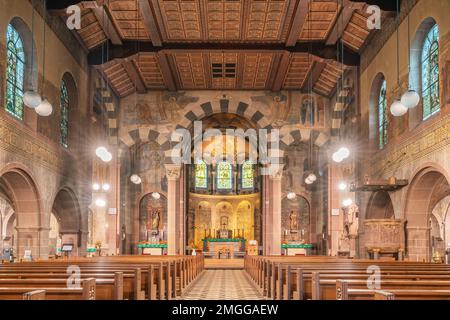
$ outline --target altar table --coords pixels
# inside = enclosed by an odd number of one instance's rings
[[[216,238],[208,238],[203,240],[203,248],[204,252],[214,252],[214,258],[221,258],[224,256],[227,258],[233,258],[235,253],[240,252],[245,252],[245,239],[237,238],[226,238],[222,239]]]
[[[300,255],[304,255],[306,256],[311,254],[312,245],[310,244],[282,244],[281,247],[284,251],[285,255],[290,256]]]

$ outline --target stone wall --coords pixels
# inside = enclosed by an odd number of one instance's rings
[[[449,100],[447,87],[449,78],[447,65],[450,58],[450,22],[446,14],[450,11],[450,1],[419,0],[410,12],[411,48],[416,34],[421,27],[422,22],[431,16],[439,26],[440,36],[440,86],[441,104],[439,113],[426,121],[416,121],[417,114],[421,113],[421,105],[401,118],[395,118],[389,115],[388,144],[383,150],[378,150],[376,127],[376,113],[375,104],[372,97],[374,81],[381,72],[387,82],[387,98],[389,107],[396,96],[406,91],[408,84],[408,37],[407,19],[403,20],[399,28],[400,81],[401,89],[397,88],[397,40],[396,33],[386,32],[390,35],[377,50],[377,54],[373,55],[370,48],[363,53],[362,60],[366,62],[360,75],[361,127],[359,143],[370,146],[366,152],[360,155],[359,162],[360,179],[365,173],[374,179],[386,179],[391,176],[409,180],[409,185],[399,191],[390,192],[396,219],[406,219],[407,253],[411,261],[429,260],[429,232],[428,217],[432,209],[412,212],[413,195],[420,198],[415,200],[426,202],[436,184],[428,183],[426,174],[435,175],[436,179],[443,177],[449,182],[450,164],[448,156],[450,151]],[[365,218],[370,193],[360,194],[359,202],[362,217]],[[422,181],[421,186],[413,182]],[[365,244],[360,243],[361,252]],[[424,180],[417,180],[422,175]],[[417,70],[411,70],[417,74]]]

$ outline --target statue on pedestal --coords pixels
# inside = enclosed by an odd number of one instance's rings
[[[344,209],[343,230],[341,236],[339,240],[339,251],[344,252],[348,252],[350,257],[354,257],[356,254],[356,239],[358,235],[359,221],[359,209],[357,205],[353,204]]]
[[[297,233],[298,231],[298,226],[297,213],[293,210],[292,209],[289,215],[290,223],[290,232],[293,233]]]
[[[152,209],[151,214],[151,230],[159,230],[160,222],[160,211],[157,209]]]
[[[357,205],[353,204],[345,209],[344,210],[344,231],[348,237],[353,236],[357,236],[358,234],[359,222],[359,208]]]

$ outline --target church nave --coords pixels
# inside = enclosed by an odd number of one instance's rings
[[[264,296],[260,294],[260,293],[244,270],[228,269],[211,269],[207,270],[204,270],[180,298],[180,300],[265,300]]]

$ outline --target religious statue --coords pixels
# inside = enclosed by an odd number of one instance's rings
[[[290,232],[293,233],[297,233],[298,229],[297,213],[293,210],[292,209],[289,216],[290,222]]]
[[[344,230],[345,234],[349,237],[352,236],[354,237],[358,235],[359,221],[359,209],[357,205],[353,204],[344,210]]]
[[[160,211],[156,209],[153,209],[151,215],[151,230],[159,230],[160,220]]]

